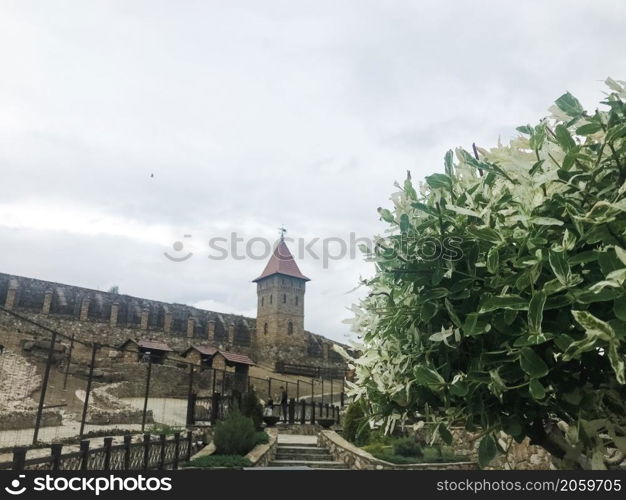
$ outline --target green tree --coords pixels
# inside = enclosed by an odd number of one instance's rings
[[[527,437],[553,454],[562,467],[602,469],[608,464],[607,453],[619,460],[626,451],[625,367],[626,322],[626,83],[607,79],[611,91],[602,103],[606,107],[589,114],[569,92],[558,98],[550,116],[534,126],[519,126],[520,137],[492,149],[458,150],[445,154],[445,171],[428,176],[416,189],[409,177],[392,197],[393,209],[379,209],[380,217],[390,226],[387,236],[377,238],[375,249],[369,256],[376,264],[376,276],[364,282],[371,292],[354,310],[353,329],[362,337],[361,356],[353,361],[357,378],[351,394],[366,402],[372,421],[383,420],[387,433],[399,422],[423,420],[445,441],[451,442],[449,427],[452,423],[483,433],[478,452],[482,465],[498,455],[497,432],[505,431],[519,441]]]
[[[245,393],[242,398],[240,411],[243,415],[252,419],[255,425],[256,429],[261,429],[263,422],[263,408],[254,389],[250,387],[250,390]]]

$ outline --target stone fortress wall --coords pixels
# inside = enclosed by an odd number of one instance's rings
[[[181,352],[193,344],[204,344],[250,356],[257,363],[273,368],[275,362],[279,360],[289,363],[305,364],[323,367],[344,367],[343,360],[331,349],[334,342],[322,336],[305,331],[286,339],[284,344],[270,345],[258,341],[256,319],[247,317],[204,310],[181,304],[173,304],[57,283],[0,273],[0,305],[70,336],[86,341],[117,346],[130,338],[138,340],[157,340],[165,342],[176,351]],[[13,316],[0,313],[0,343],[4,342],[2,333],[20,331],[25,325]],[[87,359],[90,350],[77,344],[74,356]]]

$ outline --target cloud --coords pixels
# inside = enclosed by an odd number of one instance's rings
[[[626,5],[610,1],[497,3],[487,2],[336,1],[268,2],[71,1],[51,2],[4,2],[0,19],[0,178],[2,195],[0,199],[0,270],[96,288],[118,284],[124,293],[189,304],[201,303],[247,314],[254,310],[256,296],[252,280],[265,265],[257,259],[208,260],[208,239],[236,232],[243,237],[276,238],[278,225],[286,224],[290,236],[306,239],[373,235],[383,230],[375,208],[386,205],[394,183],[410,169],[416,179],[441,169],[444,151],[457,146],[490,145],[513,134],[515,126],[539,119],[559,94],[568,89],[589,106],[597,102],[603,88],[600,81],[626,67],[624,19]],[[305,328],[345,341],[347,308],[364,290],[345,295],[372,267],[357,258],[323,263],[306,256],[298,263],[313,280],[307,287]],[[173,264],[162,255],[187,234],[193,235],[184,244],[195,253],[189,261]]]

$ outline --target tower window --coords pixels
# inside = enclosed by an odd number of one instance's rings
[[[262,297],[261,300],[261,306],[264,306],[264,297]]]
[[[295,305],[298,305],[299,303],[299,298],[297,295],[295,298]]]
[[[267,335],[268,331],[268,324],[266,321],[264,324],[264,328],[263,330],[265,335]]]
[[[273,302],[273,296],[271,293],[270,298],[270,304],[274,303]]]
[[[291,335],[293,334],[293,325],[292,321],[289,321],[288,324],[288,334]]]
[[[283,303],[286,303],[287,302],[287,298],[286,294],[283,294]]]

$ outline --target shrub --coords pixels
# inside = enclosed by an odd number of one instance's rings
[[[423,451],[421,445],[414,439],[410,437],[406,437],[402,438],[399,438],[394,441],[392,446],[393,454],[408,457],[420,457],[423,455]]]
[[[363,409],[363,405],[361,401],[357,401],[350,404],[346,412],[343,422],[343,437],[349,441],[359,446],[363,445],[369,442],[370,434],[370,430],[367,417]]]
[[[266,432],[262,431],[259,431],[255,433],[255,445],[266,444],[270,443],[269,442],[269,436]]]
[[[375,456],[380,455],[387,455],[392,453],[393,447],[380,442],[376,442],[361,447],[363,450]]]
[[[241,402],[241,406],[240,410],[243,415],[252,419],[257,430],[262,429],[263,419],[263,408],[254,389],[251,389],[243,395]]]
[[[253,464],[246,458],[239,455],[206,455],[190,461],[186,466],[200,467],[205,468],[219,468],[217,467],[234,468],[249,467]]]
[[[356,386],[351,395],[366,401],[371,420],[383,421],[386,431],[417,414],[425,415],[434,433],[450,444],[449,425],[462,425],[470,431],[484,430],[478,450],[482,467],[498,454],[497,435],[499,431],[544,447],[562,468],[603,469],[611,447],[626,453],[626,367],[626,131],[626,83],[607,79],[610,92],[601,104],[606,108],[588,113],[570,92],[558,98],[549,118],[516,129],[522,134],[509,143],[490,149],[458,150],[445,154],[443,171],[428,176],[417,186],[409,176],[392,197],[393,209],[379,209],[380,216],[389,226],[384,236],[376,237],[376,248],[369,256],[376,264],[376,275],[365,282],[370,292],[354,310],[353,328],[363,340],[360,358],[355,360]]]
[[[214,441],[216,448],[218,454],[227,455],[244,455],[250,451],[255,445],[257,439],[255,426],[252,420],[248,417],[243,416],[239,411],[234,410],[229,413],[226,419],[216,425],[214,437]]]
[[[165,424],[156,423],[148,428],[147,432],[154,435],[159,435],[164,434],[169,436],[173,435],[177,432],[181,433],[183,436],[186,428],[182,427],[172,426]]]

